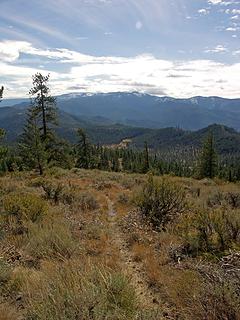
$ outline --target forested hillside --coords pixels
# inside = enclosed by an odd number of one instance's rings
[[[59,110],[59,125],[56,129],[60,136],[72,142],[76,142],[77,138],[76,132],[79,127],[84,128],[92,143],[103,145],[119,144],[124,139],[131,139],[130,147],[139,148],[143,148],[146,141],[152,150],[168,151],[178,149],[189,149],[194,148],[199,149],[206,134],[210,131],[214,134],[217,151],[221,154],[238,154],[240,151],[240,134],[235,130],[222,125],[215,124],[197,131],[188,131],[177,128],[152,129],[115,124],[104,118],[98,117],[91,118],[74,116]],[[26,117],[26,110],[25,105],[20,105],[16,107],[6,107],[0,108],[0,127],[7,131],[6,141],[14,143],[18,140],[23,128]]]

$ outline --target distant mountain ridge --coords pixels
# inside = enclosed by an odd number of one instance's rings
[[[179,99],[168,97],[162,97],[154,96],[137,92],[116,92],[114,93],[77,93],[65,94],[57,97],[58,107],[63,111],[75,116],[85,118],[99,118],[106,119],[106,122],[119,123],[126,125],[157,129],[168,127],[179,127],[186,130],[199,130],[212,124],[217,123],[240,130],[240,99],[228,99],[217,97],[195,97],[187,99]],[[2,107],[10,102],[2,101]],[[23,101],[22,105],[28,105],[29,103]]]
[[[235,154],[236,155],[240,154],[240,133],[233,129],[223,125],[214,124],[205,128],[195,131],[184,130],[176,127],[172,127],[157,129],[129,126],[113,122],[103,117],[81,117],[75,116],[60,110],[59,113],[59,126],[56,130],[60,136],[74,143],[78,140],[76,132],[79,127],[83,128],[92,142],[96,144],[107,145],[118,144],[125,139],[131,139],[131,147],[136,148],[143,148],[146,140],[151,149],[162,152],[181,150],[199,149],[203,140],[209,131],[213,132],[218,153],[225,155]],[[26,117],[26,108],[22,104],[17,106],[0,108],[0,127],[5,129],[7,133],[6,142],[11,143],[16,143],[22,131]]]

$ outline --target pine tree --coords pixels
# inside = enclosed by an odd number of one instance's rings
[[[2,86],[0,89],[0,103],[3,96],[4,87]]]
[[[47,148],[46,149],[48,152],[48,163],[50,166],[54,166],[59,167],[66,169],[71,169],[74,165],[74,158],[73,149],[69,142],[56,136],[54,140],[51,141],[51,145],[48,144]]]
[[[145,146],[143,156],[143,166],[142,173],[146,173],[148,172],[150,168],[149,159],[149,153],[148,146],[147,142],[145,142]]]
[[[43,174],[46,164],[48,156],[46,149],[45,143],[41,136],[41,131],[38,126],[38,122],[36,110],[31,108],[28,111],[26,124],[24,128],[24,131],[21,137],[19,145],[20,156],[22,157],[23,163],[28,169],[38,169],[41,176]]]
[[[56,99],[50,95],[50,90],[48,86],[50,75],[44,76],[40,73],[37,73],[32,77],[33,81],[33,86],[30,90],[29,94],[31,95],[32,99],[32,107],[35,111],[36,116],[38,120],[40,120],[41,124],[40,131],[41,129],[41,134],[44,140],[45,140],[54,134],[51,132],[51,126],[57,124],[57,118]]]
[[[217,172],[217,155],[214,146],[214,140],[212,132],[210,133],[209,133],[205,141],[204,142],[200,158],[199,169],[199,178],[209,178],[211,179],[215,177]]]
[[[8,148],[6,146],[2,145],[0,145],[0,171],[4,171],[4,173],[7,169],[6,168],[6,157],[8,152]],[[4,129],[0,128],[0,141],[4,138],[6,133]],[[0,103],[3,96],[4,87],[2,86],[0,89]]]
[[[77,145],[76,144],[77,160],[76,166],[80,168],[89,169],[90,161],[90,144],[88,141],[86,134],[83,129],[79,128],[77,131],[78,137],[79,137],[79,141]]]

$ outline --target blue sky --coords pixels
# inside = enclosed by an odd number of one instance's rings
[[[83,91],[94,92],[123,91],[139,91],[159,95],[167,95],[177,97],[187,97],[199,95],[209,96],[216,95],[232,98],[240,96],[240,1],[233,0],[92,0],[0,0],[0,82],[6,86],[5,97],[25,97],[31,85],[31,75],[38,71],[51,74],[51,86],[54,94]]]

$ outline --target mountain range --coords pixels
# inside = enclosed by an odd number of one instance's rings
[[[228,99],[217,97],[195,97],[187,99],[177,99],[169,97],[161,97],[135,92],[117,92],[113,93],[77,93],[65,94],[57,97],[58,105],[60,110],[83,119],[87,118],[100,120],[103,123],[118,123],[130,126],[134,126],[157,129],[168,127],[178,127],[187,130],[198,130],[215,123],[225,125],[240,131],[240,99]],[[16,100],[8,100],[1,102],[2,106],[16,105],[16,102],[23,102],[19,105],[28,105],[27,101]]]
[[[131,139],[131,144],[133,147],[142,148],[146,140],[151,149],[168,151],[193,148],[199,148],[204,138],[210,130],[214,133],[216,145],[218,152],[222,154],[236,154],[240,153],[240,134],[234,129],[222,124],[213,124],[206,122],[206,127],[202,128],[199,124],[193,128],[199,130],[192,131],[187,128],[192,127],[194,123],[198,123],[198,115],[194,116],[194,121],[191,119],[192,115],[188,110],[197,110],[203,114],[208,112],[215,115],[219,112],[225,115],[226,121],[228,113],[226,110],[231,110],[236,113],[235,121],[240,120],[240,108],[238,108],[239,99],[233,100],[229,100],[221,98],[205,98],[199,97],[183,100],[172,99],[167,97],[161,98],[134,93],[118,94],[77,94],[65,95],[58,97],[59,117],[59,127],[56,129],[61,136],[73,142],[77,140],[76,130],[80,127],[85,129],[90,139],[93,143],[97,143],[105,145],[118,144],[125,139]],[[17,141],[24,125],[26,116],[26,109],[30,103],[24,101],[12,106],[4,106],[5,101],[2,101],[0,111],[0,127],[5,129],[7,133],[6,140],[12,144]],[[149,113],[149,117],[154,118],[151,112],[152,109],[159,113],[159,109],[165,109],[165,115],[168,114],[165,124],[166,128],[152,128],[148,123],[147,119],[142,118]],[[180,128],[175,121],[180,118],[189,123],[186,129]],[[163,119],[156,116],[155,123],[163,121]],[[145,111],[144,106],[148,104],[148,112]],[[180,112],[174,114],[174,109],[178,109]],[[124,118],[124,109],[128,117]],[[172,120],[168,115],[172,114]],[[183,114],[187,114],[185,120]],[[137,126],[139,122],[143,126]],[[125,118],[129,118],[128,122]],[[135,120],[135,127],[133,123]]]

